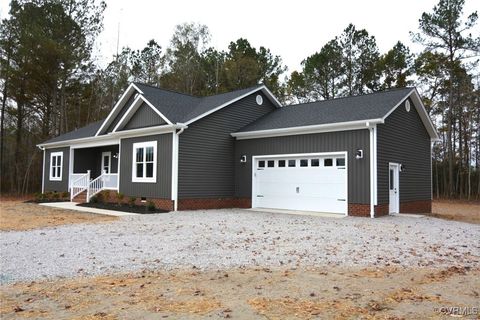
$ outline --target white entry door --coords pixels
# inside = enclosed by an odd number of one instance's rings
[[[391,163],[389,165],[389,213],[399,213],[399,197],[400,193],[399,186],[399,164]]]
[[[341,154],[319,155],[301,155],[277,157],[255,157],[253,163],[254,169],[252,203],[253,207],[264,208],[271,208],[292,210],[325,212],[346,214],[348,205],[347,200],[347,172],[346,153]]]
[[[102,152],[102,172],[109,174],[111,173],[111,152]]]

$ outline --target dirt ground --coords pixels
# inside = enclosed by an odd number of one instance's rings
[[[221,271],[180,271],[168,273],[156,272],[146,272],[135,274],[81,278],[51,282],[19,283],[3,287],[0,294],[0,315],[2,319],[36,318],[51,319],[151,319],[169,318],[196,319],[200,318],[267,319],[308,319],[317,318],[340,319],[388,319],[441,318],[445,316],[441,308],[462,307],[472,308],[480,305],[480,269],[470,270],[453,267],[444,270],[422,269],[347,269],[327,268],[308,270],[301,269],[291,270],[256,269]]]
[[[480,224],[480,202],[478,201],[447,200],[434,200],[432,207],[432,212],[431,216],[451,220],[466,222],[471,223]]]
[[[117,217],[102,215],[92,214],[43,206],[33,203],[26,203],[16,200],[8,200],[2,199],[0,202],[0,231],[15,231],[35,229],[77,223],[100,223],[117,220]]]

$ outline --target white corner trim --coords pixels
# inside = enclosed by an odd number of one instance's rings
[[[373,146],[374,156],[373,161],[374,159],[374,172],[373,170],[374,178],[374,204],[378,206],[378,159],[378,155],[377,138],[378,128],[375,124],[374,129],[374,142]]]
[[[370,119],[372,120],[351,121],[347,122],[333,123],[318,125],[303,126],[286,128],[242,132],[231,133],[231,136],[237,138],[237,140],[261,138],[283,136],[306,134],[310,134],[328,132],[345,131],[352,130],[367,129],[368,125],[372,124],[383,123],[382,119]]]
[[[171,190],[171,200],[174,201],[174,211],[177,211],[178,189],[178,155],[179,139],[178,135],[174,132],[173,134],[172,132],[172,169]]]
[[[371,126],[373,127],[369,127],[369,138],[370,136],[369,143],[369,151],[370,177],[370,217],[373,218],[375,217],[375,211],[374,213],[375,203],[375,180],[374,176],[375,168],[374,162],[375,157],[374,146],[375,141],[374,143],[375,137],[374,139],[375,131],[375,126]]]
[[[47,150],[43,149],[43,159],[42,176],[42,193],[45,193],[45,168],[46,164],[45,161],[46,151]]]
[[[188,125],[201,119],[227,106],[248,96],[256,92],[261,91],[278,107],[282,107],[281,103],[278,100],[267,88],[263,85],[248,92],[227,102],[196,117],[186,122],[185,121],[185,125]]]
[[[98,136],[99,134],[104,128],[109,121],[117,111],[118,107],[119,109],[121,105],[123,105],[127,97],[128,95],[128,99],[133,92],[135,90],[139,92],[139,94],[143,94],[143,92],[133,83],[131,83],[124,92],[113,108],[108,115],[94,136]]]
[[[70,189],[71,185],[72,182],[70,178],[71,178],[74,170],[73,171],[74,159],[74,150],[73,148],[69,148],[69,168],[68,173],[69,171],[67,185],[68,186],[68,190],[71,191]]]

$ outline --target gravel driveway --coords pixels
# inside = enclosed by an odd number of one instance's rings
[[[270,267],[281,266],[302,267],[331,265],[336,266],[363,266],[446,267],[456,265],[468,267],[478,267],[480,263],[480,226],[425,217],[419,218],[399,216],[374,219],[349,217],[342,219],[265,213],[234,209],[226,210],[188,211],[176,213],[123,217],[118,221],[105,224],[81,224],[25,231],[0,233],[1,267],[0,282],[5,282],[131,271],[147,268],[181,268],[218,269],[253,266]]]

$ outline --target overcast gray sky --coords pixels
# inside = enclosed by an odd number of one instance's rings
[[[410,46],[413,51],[420,50],[410,40],[409,31],[417,31],[418,20],[424,11],[430,12],[438,0],[405,0],[401,1],[379,0],[339,0],[317,1],[298,0],[294,1],[262,1],[246,0],[233,2],[216,0],[191,1],[187,0],[159,1],[149,0],[106,0],[107,6],[104,17],[104,30],[98,40],[95,50],[102,66],[109,62],[116,51],[118,26],[120,23],[120,47],[128,46],[134,49],[142,49],[150,39],[155,39],[164,49],[167,47],[175,25],[185,22],[197,22],[208,26],[212,36],[212,45],[218,49],[227,49],[229,42],[244,36],[255,48],[262,45],[268,48],[275,54],[281,56],[285,65],[289,66],[289,72],[300,68],[301,61],[308,56],[317,51],[328,41],[342,32],[349,23],[353,23],[357,28],[365,28],[370,34],[375,36],[381,53],[387,51],[399,40]],[[477,0],[466,0],[465,13],[480,9]],[[9,0],[0,0],[0,14],[3,18],[8,12]]]

